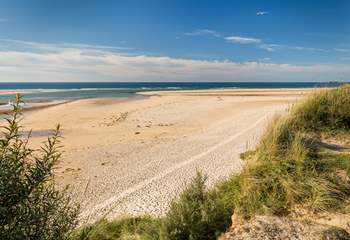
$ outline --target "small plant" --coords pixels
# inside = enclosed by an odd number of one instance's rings
[[[228,228],[231,222],[232,209],[228,208],[221,199],[216,190],[208,191],[205,185],[205,178],[201,173],[197,173],[197,176],[192,181],[185,191],[181,194],[180,198],[172,203],[169,211],[164,219],[162,235],[164,239],[175,240],[189,239],[194,240],[215,239]]]
[[[65,191],[60,192],[55,189],[52,169],[54,165],[61,156],[58,145],[60,141],[59,125],[38,152],[27,147],[30,136],[23,138],[20,133],[21,110],[20,106],[22,102],[21,96],[17,94],[11,116],[6,119],[7,126],[2,127],[3,131],[0,137],[0,239],[16,240],[17,239],[33,239],[37,240],[44,239],[56,239],[54,240],[66,239],[77,224],[78,207],[72,204]]]

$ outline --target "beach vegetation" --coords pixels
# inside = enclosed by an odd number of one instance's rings
[[[26,137],[21,135],[21,107],[22,100],[20,95],[17,95],[13,107],[12,114],[6,119],[6,125],[2,127],[2,131],[0,137],[0,239],[16,240],[29,239],[37,240],[44,239],[67,239],[77,223],[78,207],[73,204],[66,191],[60,191],[56,190],[53,174],[53,169],[54,165],[59,159],[61,155],[59,147],[60,141],[60,130],[59,126],[55,129],[40,150],[33,150],[28,147],[30,135]]]
[[[186,239],[198,240],[211,239],[216,239],[221,233],[227,229],[231,221],[232,210],[226,205],[219,194],[216,189],[208,190],[205,184],[206,177],[198,171],[197,174],[193,179],[184,192],[180,195],[179,199],[175,199],[171,205],[169,210],[163,220],[163,228],[162,230],[164,238],[163,239],[175,240]]]
[[[79,228],[72,234],[71,239],[76,240],[107,240],[124,239],[133,240],[131,239],[149,240],[160,239],[161,219],[153,218],[149,216],[144,216],[142,217],[125,217],[117,219],[111,221],[104,219],[92,224],[83,226]]]
[[[259,214],[286,215],[302,209],[312,213],[345,209],[350,199],[350,183],[349,179],[350,153],[341,151],[341,140],[350,140],[350,85],[345,85],[335,89],[320,91],[293,107],[287,115],[278,117],[271,123],[256,150],[243,155],[248,158],[240,174],[233,176],[228,180],[222,183],[219,187],[226,200],[232,204],[235,214],[244,218],[249,218]],[[326,143],[330,140],[338,141],[339,145]],[[342,136],[339,141],[338,135]]]

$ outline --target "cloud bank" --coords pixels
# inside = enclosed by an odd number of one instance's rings
[[[175,58],[167,56],[152,56],[129,54],[124,48],[105,46],[99,46],[79,44],[51,44],[7,40],[7,45],[0,50],[0,82],[25,81],[329,81],[350,76],[350,67],[346,65],[307,65],[278,64],[265,61],[239,62],[224,60],[199,60],[180,58]]]

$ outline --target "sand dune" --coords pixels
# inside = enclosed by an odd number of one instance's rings
[[[112,217],[119,215],[132,215],[143,214],[162,215],[166,210],[171,200],[178,195],[198,169],[208,175],[208,185],[212,184],[239,170],[242,163],[239,158],[239,154],[248,148],[253,147],[267,122],[277,112],[285,111],[291,103],[311,90],[234,90],[186,92],[176,91],[146,93],[151,96],[123,101],[116,99],[99,99],[79,100],[27,113],[23,123],[27,130],[33,129],[32,147],[37,147],[56,123],[62,124],[63,134],[64,154],[62,160],[56,165],[55,174],[58,186],[70,185],[74,196],[82,207],[82,217],[88,217],[92,220],[105,215]]]

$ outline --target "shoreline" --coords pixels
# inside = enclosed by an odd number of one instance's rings
[[[133,95],[135,96],[123,97],[109,97],[103,98],[105,97],[91,98],[70,99],[62,100],[55,100],[36,102],[26,102],[26,106],[23,107],[22,112],[27,112],[39,110],[64,104],[67,104],[72,102],[88,100],[104,102],[108,103],[109,102],[114,102],[112,103],[127,101],[132,101],[148,97],[149,96],[143,95]],[[7,114],[11,112],[11,107],[7,105],[9,104],[3,104],[5,105],[0,105],[0,114]],[[25,97],[24,100],[25,102]]]
[[[28,107],[26,106],[23,107],[21,111],[23,112],[27,112],[44,109],[50,107],[52,107],[68,103],[75,101],[73,100],[54,100],[54,101],[39,103],[26,103],[26,105],[30,105]],[[5,105],[7,106],[0,106],[0,114],[7,114],[11,113],[11,106]],[[1,107],[3,108],[5,109],[1,109]]]
[[[220,95],[235,96],[244,96],[245,93],[247,95],[252,97],[252,93],[260,94],[259,93],[269,92],[265,95],[273,95],[274,93],[283,94],[289,94],[293,92],[297,94],[302,94],[306,92],[310,92],[325,89],[331,89],[329,88],[315,88],[311,87],[309,88],[237,88],[227,89],[223,88],[211,89],[186,90],[176,90],[148,91],[144,91],[136,92],[136,94],[145,95],[177,95],[200,96],[222,94]]]
[[[224,89],[218,88],[216,89],[209,89],[187,90],[168,90],[146,91],[140,91],[126,97],[122,96],[108,97],[90,97],[74,99],[70,99],[48,100],[49,101],[42,100],[39,102],[26,102],[26,106],[24,107],[23,112],[33,111],[68,103],[76,101],[82,101],[86,100],[111,102],[126,101],[136,100],[153,96],[219,96],[217,97],[226,96],[276,96],[293,95],[298,96],[306,93],[307,94],[314,91],[321,90],[327,88],[251,88],[246,88]],[[6,114],[11,111],[10,107],[5,103],[2,105],[0,105],[0,114]],[[15,94],[19,92],[10,92],[3,95],[10,94]],[[2,94],[0,89],[0,95]],[[20,92],[21,94],[24,92]]]

